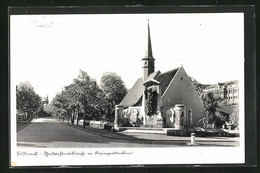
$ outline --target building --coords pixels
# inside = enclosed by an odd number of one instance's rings
[[[216,96],[217,96],[223,99],[226,103],[227,104],[238,104],[239,100],[239,87],[238,80],[233,80],[235,81],[230,81],[223,83],[214,84],[209,86],[202,90],[204,91],[201,92],[206,93],[210,92],[212,93]]]
[[[239,100],[239,85],[237,80],[234,81],[226,82],[224,87],[226,88],[226,97],[227,103],[232,104],[238,104]]]
[[[43,106],[47,105],[49,103],[48,94],[47,97],[41,97],[41,99]]]
[[[143,63],[143,75],[135,83],[123,99],[120,104],[115,106],[115,129],[119,126],[148,127],[166,127],[180,129],[192,126],[196,126],[198,121],[201,119],[204,113],[204,106],[196,90],[189,77],[182,66],[164,73],[155,70],[155,60],[152,53],[152,47],[150,34],[149,21],[148,22],[148,35],[145,53],[145,55],[142,59]]]
[[[238,129],[239,113],[239,85],[238,80],[235,80],[231,81],[227,81],[229,82],[215,84],[205,87],[201,92],[205,94],[210,92],[212,93],[216,96],[222,98],[222,100],[220,103],[220,107],[216,110],[220,113],[225,116],[227,120],[225,126],[227,126],[230,128],[237,127]]]

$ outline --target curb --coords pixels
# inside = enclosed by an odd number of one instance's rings
[[[31,124],[31,122],[35,119],[33,119],[27,123],[23,126],[16,130],[18,132],[25,128],[26,127]]]
[[[130,138],[123,136],[121,137],[123,138],[117,137],[113,137],[104,135],[94,131],[88,130],[90,129],[85,129],[78,126],[73,125],[65,123],[60,123],[74,128],[81,130],[89,132],[93,134],[94,134],[110,139],[125,140],[140,141],[161,142],[174,142],[174,140],[161,140],[151,139],[135,138]],[[186,142],[183,142],[184,146]],[[115,134],[118,135],[122,135],[120,134]]]
[[[94,134],[107,138],[111,139],[126,140],[148,140],[146,139],[137,139],[133,138],[133,139],[122,137],[124,138],[117,137],[113,137],[104,135],[94,131],[87,129],[77,126],[65,123],[60,123],[74,128],[81,130],[89,132],[93,134]],[[117,135],[119,135],[118,133]]]
[[[174,140],[160,140],[152,139],[136,138],[132,138],[132,139],[125,136],[119,137],[113,137],[105,135],[99,133],[88,129],[84,129],[83,127],[78,126],[65,123],[60,123],[66,125],[73,128],[88,132],[105,138],[112,139],[121,140],[136,141],[147,142],[145,141],[154,142],[163,142],[161,143],[168,142],[174,142],[174,145],[183,146],[195,147],[206,146],[203,144],[199,143],[191,144],[189,141],[185,140],[180,142],[179,140],[176,144],[176,141]],[[115,134],[119,136],[122,134]],[[211,145],[208,145],[208,147],[211,147]]]
[[[70,124],[64,123],[60,123],[68,126],[69,126],[73,128],[78,129],[84,131],[91,132],[89,133],[95,134],[99,136],[101,136],[109,139],[124,140],[141,141],[146,142],[144,141],[155,142],[175,142],[177,141],[171,140],[161,140],[151,139],[135,138],[128,138],[124,136],[122,138],[118,137],[113,137],[104,135],[94,131],[87,129],[82,128],[82,127]],[[196,147],[203,146],[198,143],[195,144],[197,145],[188,145],[190,144],[186,142],[188,141],[184,141],[180,143],[175,143],[175,145],[186,146]],[[118,135],[122,135],[120,134],[115,134]]]

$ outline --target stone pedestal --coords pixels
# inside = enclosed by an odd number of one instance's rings
[[[143,83],[144,87],[143,95],[142,100],[142,111],[141,111],[143,118],[143,126],[146,127],[163,127],[163,120],[161,114],[161,104],[162,106],[161,92],[160,83],[157,81],[153,79],[149,79]],[[147,106],[146,108],[147,101],[146,99],[151,99],[151,97],[155,98],[156,98],[155,103],[153,108],[151,109],[154,111],[150,111],[148,108],[149,114],[148,116],[146,112]],[[152,97],[155,95],[151,94],[153,95],[150,97],[149,96],[149,92],[151,93],[155,93],[156,97]],[[150,102],[147,103],[150,104]],[[146,97],[147,95],[147,98]]]
[[[157,118],[156,127],[159,128],[163,128],[164,127],[163,120],[161,113],[162,112],[158,112],[157,114]]]
[[[145,126],[147,123],[145,111],[145,91],[144,93],[145,89],[143,92],[142,101],[142,107],[141,112],[143,119],[142,117],[143,121],[143,125]]]
[[[185,106],[182,104],[176,104],[174,108],[173,109],[175,113],[175,115],[174,128],[179,129],[183,129],[186,122],[185,119],[186,121],[186,117],[185,113],[186,115]]]
[[[174,128],[175,118],[175,114],[173,108],[169,108],[164,111],[165,113],[165,127],[170,128]]]
[[[114,128],[117,129],[120,123],[121,124],[122,123],[123,115],[123,107],[119,105],[115,105],[115,113],[114,124]]]

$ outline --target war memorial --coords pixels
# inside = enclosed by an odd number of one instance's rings
[[[155,58],[153,57],[151,40],[149,22],[148,20],[148,32],[146,48],[144,57],[142,58],[143,64],[143,73],[142,77],[138,79],[121,102],[120,104],[115,106],[115,112],[114,129],[119,131],[127,128],[138,129],[166,129],[174,131],[176,133],[184,134],[186,128],[197,126],[198,121],[202,118],[204,111],[204,107],[202,102],[189,77],[185,71],[183,66],[174,69],[164,73],[155,70]],[[172,62],[164,62],[168,64]]]

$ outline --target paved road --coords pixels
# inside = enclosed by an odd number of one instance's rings
[[[109,131],[105,130],[99,130],[88,127],[85,129],[62,123],[55,119],[39,118],[40,119],[33,120],[30,125],[17,132],[17,147],[30,147],[53,148],[99,148],[104,147],[108,148],[121,147],[180,147],[187,146],[190,141],[190,137],[180,137],[151,134],[122,133],[113,133]],[[238,143],[239,138],[222,138],[218,137],[212,138],[196,138],[196,140],[200,146],[238,146],[239,142]]]

